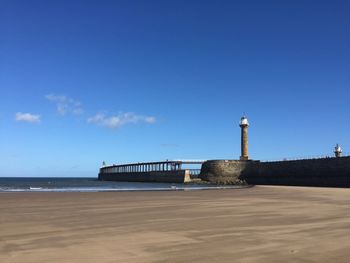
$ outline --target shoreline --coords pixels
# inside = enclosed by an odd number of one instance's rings
[[[147,182],[128,182],[108,181],[104,181],[85,179],[70,179],[66,180],[66,178],[29,178],[26,180],[0,179],[0,193],[5,192],[84,192],[120,192],[128,191],[132,192],[137,191],[182,191],[203,190],[226,189],[234,189],[248,187],[246,184],[235,185],[221,184],[212,184],[200,181],[195,181],[187,183],[167,183],[161,182],[157,183]]]
[[[48,193],[53,192],[58,193],[62,192],[63,193],[71,193],[78,192],[82,193],[105,192],[150,192],[155,191],[153,192],[157,192],[188,191],[212,190],[238,189],[253,187],[253,185],[242,186],[238,186],[233,185],[229,186],[211,186],[199,187],[201,186],[195,187],[185,187],[163,188],[147,188],[141,189],[143,188],[127,189],[105,189],[107,190],[101,189],[62,189],[58,188],[48,189],[18,189],[0,190],[0,194],[3,193]]]

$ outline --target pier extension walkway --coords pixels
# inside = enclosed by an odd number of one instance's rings
[[[194,169],[190,167],[196,165],[200,165],[206,160],[165,160],[167,161],[155,162],[149,162],[135,163],[116,165],[104,166],[100,168],[99,177],[98,175],[99,180],[110,181],[117,181],[140,182],[156,182],[179,183],[190,182],[194,178],[198,178],[199,172],[200,174],[200,169]],[[185,166],[189,168],[183,167]]]

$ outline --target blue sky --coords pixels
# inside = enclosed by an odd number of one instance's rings
[[[244,111],[250,120],[249,136],[250,157],[254,159],[269,159],[321,155],[331,155],[335,143],[339,143],[346,152],[350,152],[350,15],[350,1],[92,1],[30,1],[0,0],[0,176],[96,176],[101,162],[116,163],[174,159],[238,159],[240,154],[240,130],[237,124]]]

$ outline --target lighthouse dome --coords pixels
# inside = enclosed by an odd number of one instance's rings
[[[248,127],[249,123],[248,120],[244,115],[242,118],[241,116],[240,125],[247,125]]]

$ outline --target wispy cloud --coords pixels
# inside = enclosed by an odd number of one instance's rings
[[[61,95],[49,94],[45,96],[45,98],[52,102],[56,104],[57,113],[63,116],[69,113],[76,115],[81,115],[84,111],[83,109],[80,101],[73,99],[64,95]]]
[[[15,116],[15,120],[17,121],[21,121],[33,123],[40,123],[41,119],[40,115],[30,114],[32,113],[27,113],[17,112]]]
[[[153,124],[156,122],[156,118],[152,116],[150,116],[138,115],[131,112],[127,112],[129,113],[121,113],[117,115],[113,116],[107,116],[104,114],[96,114],[96,115],[89,118],[87,119],[88,123],[96,124],[96,125],[109,128],[112,129],[116,129],[128,124],[133,124],[142,123]]]

